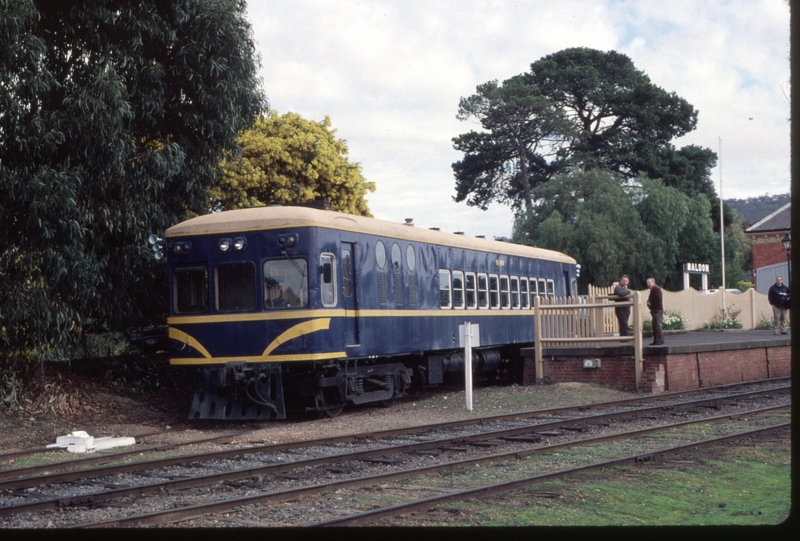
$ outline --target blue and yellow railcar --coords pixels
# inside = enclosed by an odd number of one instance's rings
[[[171,364],[200,368],[198,385],[189,418],[240,419],[285,419],[287,409],[298,408],[335,416],[346,403],[388,405],[415,383],[431,386],[442,382],[445,373],[464,369],[457,329],[467,321],[480,325],[480,346],[474,353],[474,371],[491,374],[513,359],[518,348],[534,343],[533,296],[567,296],[576,294],[576,260],[553,251],[442,232],[314,208],[295,206],[271,206],[210,214],[187,220],[166,230],[164,237],[170,279],[169,329]]]

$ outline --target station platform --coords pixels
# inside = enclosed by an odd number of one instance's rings
[[[773,330],[726,330],[722,331],[682,331],[664,332],[665,345],[656,346],[645,345],[643,350],[644,364],[638,391],[652,393],[669,392],[791,375],[791,334],[775,335]],[[607,347],[571,347],[543,348],[544,383],[577,381],[603,383],[637,390],[633,346],[612,346]],[[521,353],[524,359],[523,385],[536,384],[534,348],[524,348]],[[644,338],[646,345],[652,339]]]

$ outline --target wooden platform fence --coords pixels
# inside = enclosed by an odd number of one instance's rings
[[[587,298],[575,297],[534,297],[536,379],[541,382],[544,378],[543,355],[544,348],[573,348],[578,347],[595,348],[612,346],[634,346],[636,386],[640,384],[643,367],[642,338],[643,321],[640,298],[641,292],[633,292],[633,299],[622,302],[612,302],[618,297],[607,295],[599,295]],[[617,306],[630,306],[633,325],[632,336],[623,336],[615,335],[611,328],[616,329],[617,325],[613,308]]]

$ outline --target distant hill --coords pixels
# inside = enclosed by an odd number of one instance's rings
[[[743,199],[726,199],[724,203],[737,211],[742,215],[746,226],[750,226],[791,201],[791,193],[771,195],[765,195]]]

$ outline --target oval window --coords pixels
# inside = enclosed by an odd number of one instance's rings
[[[399,271],[401,264],[401,250],[398,244],[394,243],[392,247],[392,263],[394,271]]]
[[[386,250],[384,245],[382,241],[378,240],[376,244],[376,261],[379,268],[384,268],[386,261]]]
[[[406,256],[408,269],[413,272],[415,269],[415,253],[413,245],[407,245],[407,252]]]

